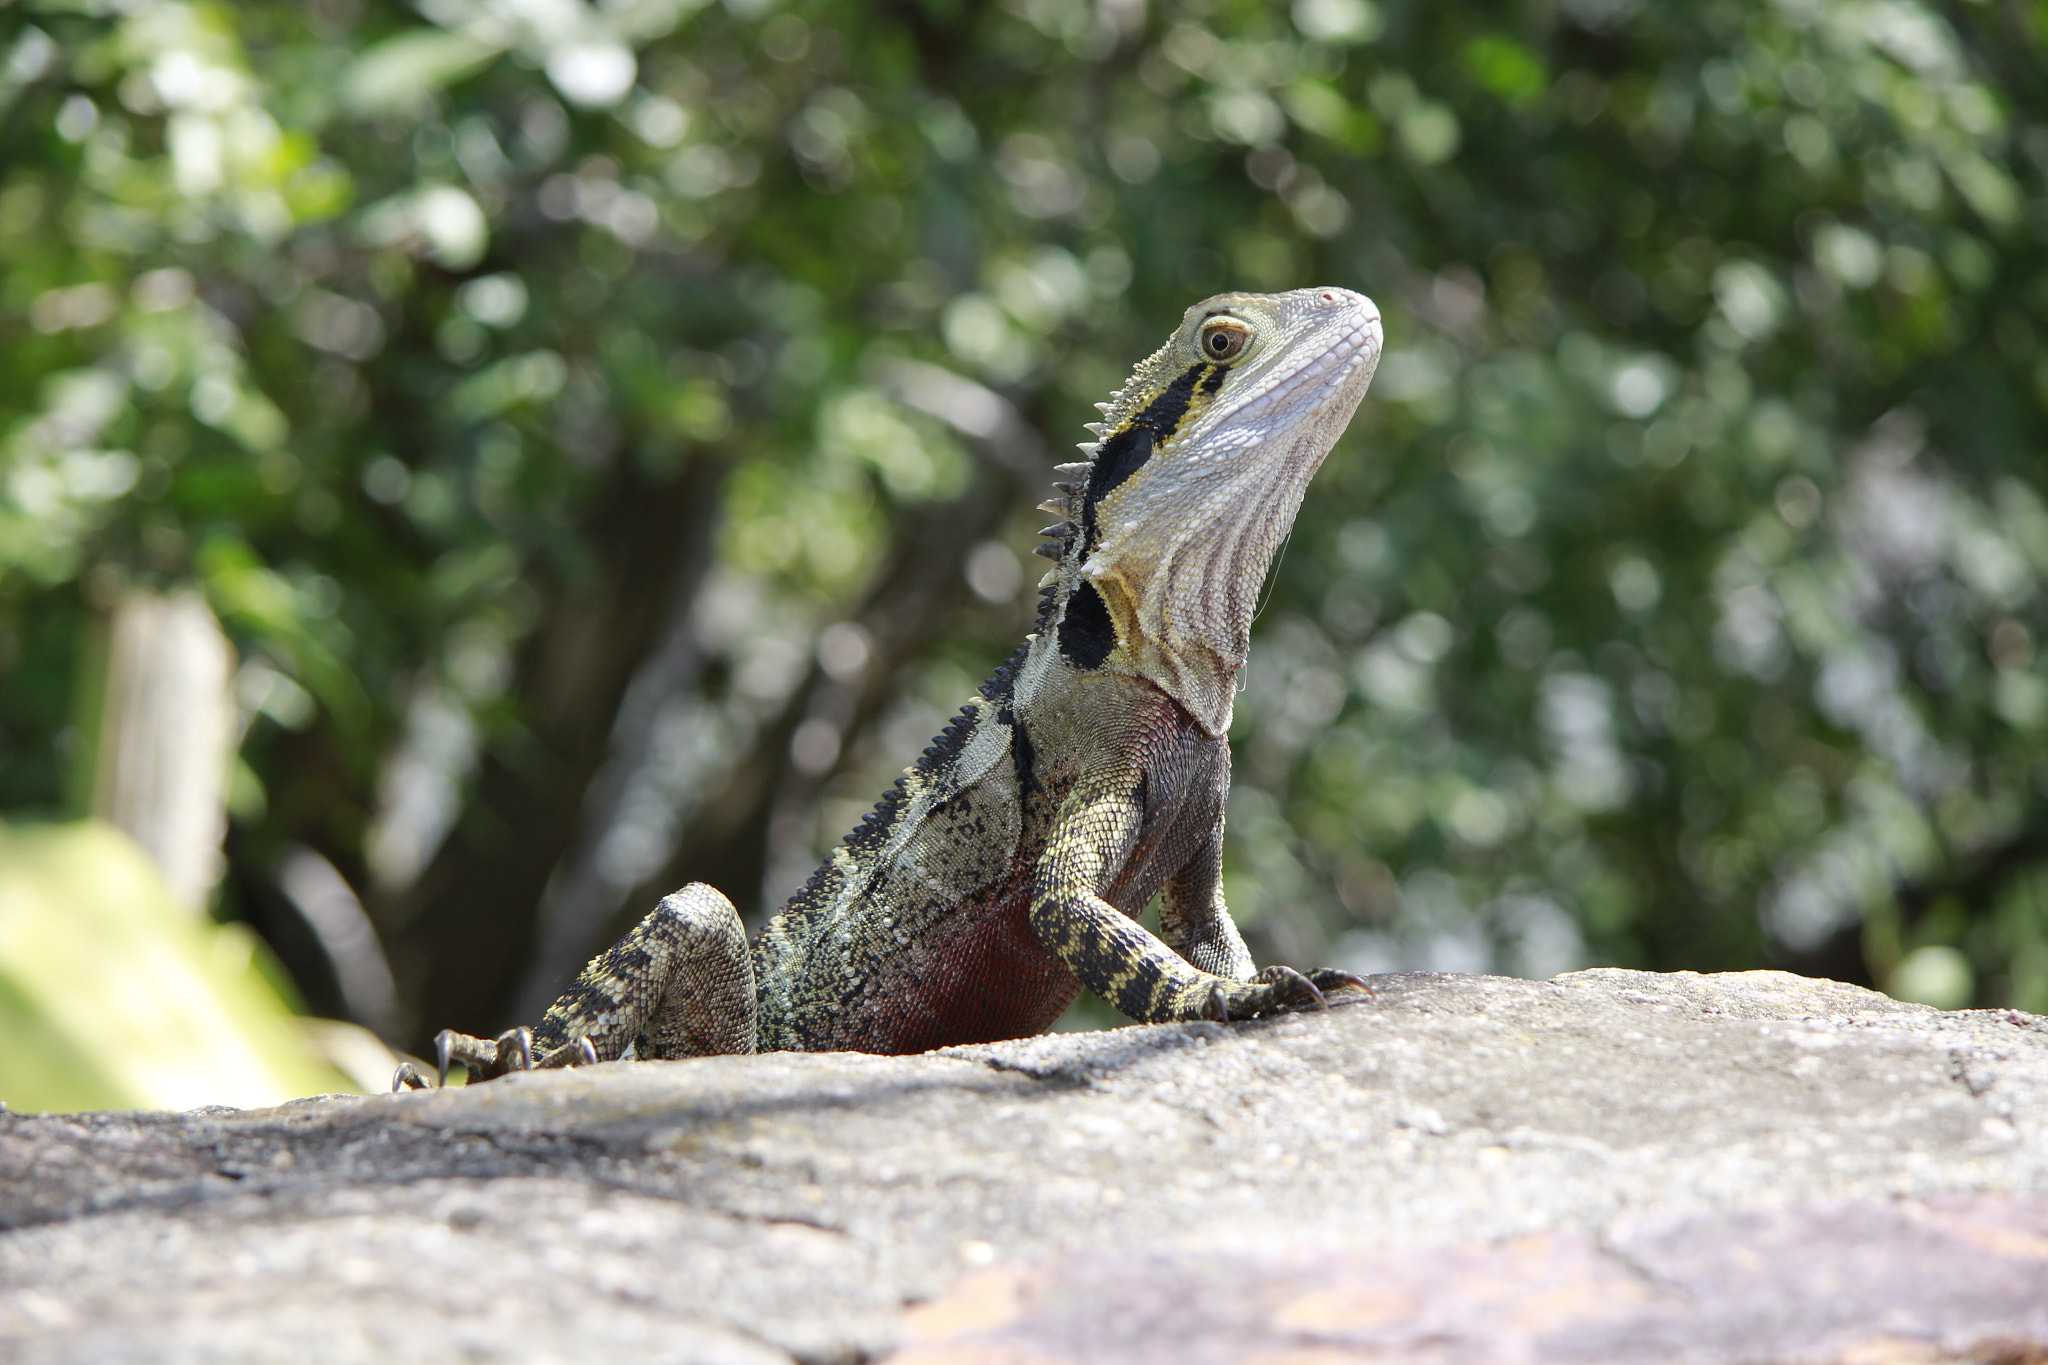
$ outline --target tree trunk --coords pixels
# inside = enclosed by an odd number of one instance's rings
[[[180,902],[196,915],[203,913],[221,872],[227,789],[236,739],[237,712],[232,690],[234,651],[201,596],[190,589],[165,597],[143,592],[127,594],[114,609],[93,787],[93,813],[129,834],[153,857]]]

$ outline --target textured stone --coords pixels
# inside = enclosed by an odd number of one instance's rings
[[[1077,1253],[1038,1267],[1005,1267],[971,1276],[940,1300],[911,1311],[908,1348],[891,1358],[896,1365],[957,1365],[1007,1359],[1099,1365],[1217,1365],[1254,1359],[1464,1362],[1473,1365],[1660,1365],[1675,1361],[1835,1361],[1845,1365],[1964,1360],[2009,1365],[2048,1360],[2048,1198],[1947,1194],[1926,1199],[1789,1205],[1735,1213],[1625,1220],[1601,1236],[1542,1234],[1473,1246],[1371,1251]]]
[[[1945,1013],[1779,972],[1701,977],[1596,970],[1544,983],[1476,977],[1381,976],[1371,998],[1325,1012],[1230,1026],[1193,1024],[1062,1035],[905,1058],[783,1054],[520,1075],[472,1090],[308,1101],[265,1111],[6,1117],[0,1133],[0,1356],[28,1361],[493,1360],[857,1361],[903,1347],[903,1360],[1329,1360],[2048,1361],[2048,1021],[2004,1010]]]

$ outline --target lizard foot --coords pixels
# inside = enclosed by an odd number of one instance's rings
[[[451,1068],[459,1062],[466,1068],[468,1083],[474,1084],[518,1071],[592,1065],[600,1059],[590,1039],[581,1037],[536,1058],[533,1031],[523,1025],[507,1031],[495,1040],[481,1039],[452,1030],[443,1030],[435,1039],[438,1068],[438,1083],[444,1087]],[[412,1062],[402,1063],[393,1079],[393,1090],[431,1088],[424,1075]]]
[[[452,1064],[459,1061],[466,1066],[467,1082],[473,1084],[513,1072],[533,1069],[532,1032],[522,1025],[507,1031],[495,1040],[479,1039],[450,1030],[443,1030],[435,1040],[441,1083],[445,1086],[448,1073]]]
[[[501,1076],[510,1071],[532,1069],[533,1063],[531,1031],[523,1026],[508,1031],[495,1040],[479,1038],[452,1030],[444,1030],[435,1037],[437,1084],[445,1088],[450,1070],[457,1063],[464,1065],[467,1082],[471,1084]],[[428,1088],[425,1079],[411,1063],[404,1063],[394,1077],[394,1088]]]
[[[1251,982],[1218,982],[1211,993],[1212,1018],[1225,1022],[1328,1007],[1326,992],[1362,991],[1371,996],[1372,986],[1354,974],[1334,969],[1319,969],[1306,973],[1288,966],[1275,964],[1264,969]]]
[[[482,1039],[444,1029],[435,1039],[438,1076],[433,1084],[413,1061],[402,1062],[393,1076],[392,1091],[444,1087],[452,1066],[459,1062],[466,1067],[468,1083],[474,1084],[516,1071],[590,1065],[600,1060],[589,1038],[580,1037],[538,1059],[534,1055],[532,1030],[523,1026],[508,1031],[495,1040]]]

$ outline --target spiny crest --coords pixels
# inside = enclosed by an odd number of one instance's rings
[[[1042,501],[1037,507],[1062,519],[1038,532],[1045,540],[1033,550],[1038,555],[1056,560],[1062,558],[1078,538],[1079,530],[1076,520],[1089,471],[1101,448],[1101,440],[1109,430],[1105,422],[1089,422],[1082,425],[1095,439],[1077,443],[1077,448],[1087,459],[1083,461],[1057,464],[1054,471],[1061,477],[1053,484],[1059,496]],[[1107,414],[1124,395],[1124,388],[1112,392],[1108,401],[1094,404],[1098,411]]]
[[[1150,458],[1155,442],[1166,442],[1194,399],[1196,386],[1201,384],[1204,396],[1212,396],[1223,380],[1224,367],[1195,354],[1192,367],[1180,363],[1190,358],[1175,351],[1179,332],[1156,352],[1141,361],[1125,384],[1096,406],[1105,419],[1083,424],[1093,439],[1077,444],[1087,461],[1057,466],[1063,480],[1055,485],[1064,496],[1041,503],[1040,508],[1063,518],[1039,532],[1046,540],[1034,552],[1057,561],[1067,558],[1070,548],[1085,552],[1094,534],[1093,500],[1106,495]]]
[[[1076,444],[1087,460],[1055,466],[1061,479],[1054,484],[1061,496],[1041,502],[1038,507],[1062,519],[1039,531],[1045,541],[1035,548],[1035,554],[1061,561],[1074,549],[1086,550],[1083,532],[1094,533],[1088,490],[1095,485],[1097,497],[1124,479],[1151,453],[1149,437],[1140,449],[1131,448],[1130,427],[1145,424],[1163,402],[1173,410],[1153,436],[1164,441],[1187,407],[1196,382],[1214,372],[1214,382],[1205,391],[1212,393],[1221,380],[1222,367],[1198,364],[1186,371],[1173,371],[1175,340],[1171,338],[1160,350],[1142,361],[1127,382],[1096,406],[1105,419],[1082,424],[1092,439]],[[1122,451],[1114,470],[1096,471],[1105,449],[1114,446]]]
[[[1056,465],[1054,471],[1063,477],[1053,485],[1059,495],[1040,502],[1037,507],[1062,519],[1042,529],[1039,534],[1048,539],[1035,549],[1035,553],[1050,558],[1060,558],[1078,533],[1073,519],[1079,496],[1084,488],[1090,463],[1083,461]],[[1079,447],[1093,458],[1096,443],[1082,443]]]

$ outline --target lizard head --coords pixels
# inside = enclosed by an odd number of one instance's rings
[[[1368,385],[1381,349],[1379,310],[1368,298],[1327,286],[1274,294],[1224,293],[1192,306],[1168,343],[1142,362],[1104,410],[1086,467],[1067,466],[1077,474],[1068,497],[1047,504],[1069,516],[1056,577],[1062,588],[1062,652],[1075,664],[1139,672],[1179,700],[1212,734],[1226,731],[1260,587],[1316,470],[1345,428]]]

